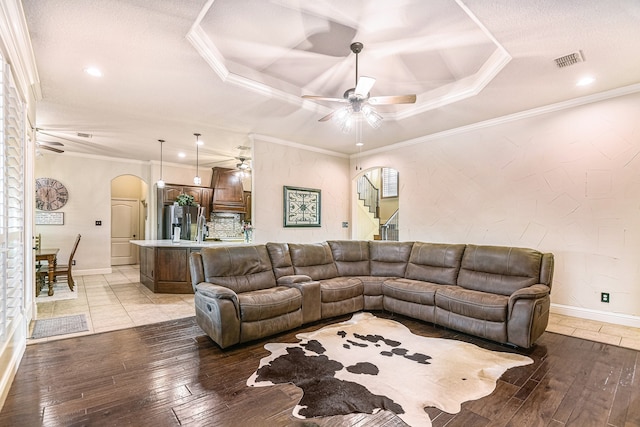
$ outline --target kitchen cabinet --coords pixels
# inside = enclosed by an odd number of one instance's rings
[[[194,197],[194,202],[205,208],[204,209],[205,218],[209,221],[211,210],[211,202],[213,194],[213,190],[211,188],[180,185],[172,184],[168,184],[162,189],[158,189],[158,206],[160,207],[173,204],[177,199],[178,196],[183,193]]]
[[[203,248],[212,247],[220,247],[238,245],[243,243],[213,242],[182,241],[175,243],[170,240],[131,240],[132,244],[139,246],[140,252],[140,282],[155,293],[169,293],[186,294],[193,293],[189,264],[189,259],[192,252],[200,252]]]
[[[244,199],[245,210],[244,221],[246,222],[250,222],[252,221],[251,200],[251,192],[249,191],[244,191],[243,197]]]
[[[211,186],[213,188],[212,207],[212,212],[228,212],[245,213],[245,202],[242,181],[236,169],[213,167]]]
[[[189,268],[189,257],[192,249],[180,247],[175,248],[159,247],[140,247],[140,281],[148,288],[155,293],[177,293],[182,294],[193,293]]]

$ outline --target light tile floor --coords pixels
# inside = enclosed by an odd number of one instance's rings
[[[546,330],[552,332],[604,343],[640,350],[640,328],[629,327],[573,317],[552,313]]]
[[[28,339],[27,344],[109,331],[192,316],[195,316],[194,299],[193,294],[156,294],[139,282],[139,265],[114,266],[112,274],[81,276],[74,277],[76,284],[77,299],[37,303],[38,319],[68,316],[78,314],[86,314],[89,331],[40,339]],[[67,287],[66,281],[55,286]],[[32,321],[30,336],[33,326]]]
[[[69,335],[57,336],[35,340],[29,339],[28,344],[102,332],[193,316],[195,315],[193,294],[155,294],[139,282],[139,265],[115,266],[111,274],[102,275],[80,276],[76,278],[78,299],[38,303],[38,319],[67,316],[77,314],[86,314],[89,331]],[[577,318],[551,313],[547,331],[615,345],[640,350],[640,329]],[[66,286],[65,282],[57,286]]]

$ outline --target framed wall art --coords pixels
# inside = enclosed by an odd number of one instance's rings
[[[284,227],[321,227],[321,190],[317,189],[302,188],[296,187],[284,186]]]
[[[64,225],[64,212],[43,212],[35,211],[35,225]]]

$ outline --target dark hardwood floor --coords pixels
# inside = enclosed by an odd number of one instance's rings
[[[405,425],[392,414],[385,412],[374,415],[357,415],[300,421],[291,416],[291,410],[301,396],[300,390],[291,385],[251,388],[246,386],[246,380],[257,367],[260,359],[269,353],[262,347],[267,341],[296,342],[295,334],[349,318],[349,316],[315,324],[268,339],[222,351],[196,326],[194,317],[99,334],[29,345],[0,415],[0,426],[173,426],[186,425],[209,426],[397,426]],[[427,336],[460,339],[492,350],[518,352],[534,359],[534,364],[509,370],[502,377],[491,395],[478,400],[464,403],[459,414],[448,414],[434,408],[426,408],[435,426],[640,426],[640,352],[628,349],[546,332],[533,349],[517,350],[403,317],[375,312],[378,317],[394,318],[409,327],[413,333]]]

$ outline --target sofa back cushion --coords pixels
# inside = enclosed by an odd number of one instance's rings
[[[413,246],[410,257],[405,276],[406,278],[446,285],[455,285],[460,270],[461,262],[466,245],[462,244],[453,244],[431,243],[416,242]]]
[[[276,279],[285,276],[293,275],[294,271],[289,251],[289,247],[287,243],[278,243],[268,242],[266,246],[273,268]]]
[[[457,284],[464,288],[504,295],[510,295],[517,290],[540,282],[541,261],[543,257],[542,253],[532,249],[508,247],[467,245],[463,257]]]
[[[337,270],[338,276],[370,276],[369,259],[369,248],[368,241],[352,241],[343,240],[339,241],[328,241]]]
[[[276,281],[266,247],[262,245],[255,245],[251,246],[239,246],[209,247],[201,249],[201,256],[203,265],[205,281],[226,287],[238,293],[270,288],[276,286]]]
[[[369,247],[370,269],[372,276],[393,277],[404,277],[412,248],[413,242],[377,241],[369,241]]]
[[[337,270],[333,259],[330,247],[325,241],[321,243],[297,244],[292,243],[288,244],[295,275],[306,275],[310,277],[314,280],[320,280],[333,278],[338,276]]]

